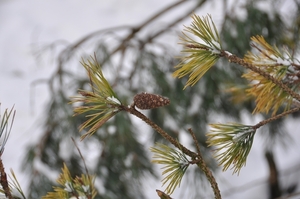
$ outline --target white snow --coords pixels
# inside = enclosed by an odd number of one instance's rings
[[[213,54],[220,54],[221,47],[219,42],[213,40],[212,43],[213,46],[210,46],[214,49],[211,50]]]
[[[290,61],[286,59],[283,59],[279,57],[278,59],[277,57],[277,63],[281,65],[287,66],[291,65]]]
[[[121,103],[118,99],[113,96],[109,97],[107,97],[107,100],[113,102],[113,103],[121,105]]]
[[[230,56],[232,55],[233,54],[228,51],[225,51],[225,53],[229,56]]]

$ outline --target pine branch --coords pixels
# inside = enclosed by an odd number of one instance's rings
[[[300,95],[296,92],[299,86],[300,78],[299,68],[297,67],[288,51],[281,52],[276,46],[272,46],[266,42],[262,36],[255,36],[251,38],[252,42],[251,46],[259,51],[259,55],[255,55],[250,52],[242,59],[228,52],[223,50],[218,32],[214,24],[210,15],[202,18],[196,15],[192,16],[193,21],[190,26],[185,28],[182,39],[184,47],[182,61],[176,68],[178,69],[172,75],[179,78],[189,75],[189,78],[184,88],[184,89],[188,86],[192,86],[199,81],[202,76],[213,66],[220,57],[226,57],[229,61],[243,66],[251,71],[251,72],[243,76],[251,81],[256,79],[259,83],[251,87],[248,91],[256,96],[257,105],[253,112],[267,112],[271,109],[273,109],[273,116],[282,104],[286,103],[286,110],[288,110],[294,99],[300,102]],[[197,41],[186,33],[190,33],[197,37],[201,41]]]
[[[215,156],[218,161],[220,165],[223,165],[223,171],[227,170],[231,165],[233,169],[233,173],[238,173],[241,169],[246,163],[247,157],[251,149],[256,131],[251,125],[247,125],[234,123],[227,124],[210,124],[211,128],[210,132],[207,135],[208,139],[207,140],[208,146],[216,146],[215,152]]]
[[[222,57],[223,57],[227,58],[229,62],[235,63],[240,65],[257,73],[269,80],[273,82],[273,83],[277,85],[281,88],[291,96],[295,99],[300,102],[300,95],[292,90],[285,84],[281,81],[280,81],[266,72],[260,69],[254,65],[238,57],[237,56],[227,52],[228,51],[221,50],[220,55]]]
[[[85,128],[90,127],[90,129],[80,138],[82,139],[95,133],[102,125],[119,112],[119,107],[121,103],[114,92],[109,83],[103,75],[101,67],[97,61],[96,56],[86,62],[82,60],[82,64],[86,70],[91,84],[92,91],[80,90],[78,91],[81,96],[71,97],[71,103],[77,103],[84,104],[74,108],[75,115],[86,113],[90,113],[86,117],[90,118],[80,126],[80,131]]]
[[[42,197],[42,199],[56,199],[75,198],[82,198],[91,199],[95,198],[97,192],[94,186],[94,181],[95,177],[93,176],[85,175],[77,176],[73,179],[68,168],[64,163],[63,169],[62,167],[62,172],[57,180],[57,182],[63,187],[54,187],[54,192],[48,192],[47,195]]]
[[[150,23],[162,15],[183,3],[185,3],[185,1],[177,1],[175,2],[157,13],[142,23],[138,26],[135,27],[131,29],[131,31],[122,41],[114,50],[113,49],[109,56],[104,62],[108,60],[108,58],[112,56],[119,51],[125,48],[125,47],[132,38],[140,31]],[[104,64],[103,62],[102,64]]]
[[[294,108],[288,111],[282,112],[284,113],[279,114],[267,119],[260,122],[253,126],[253,129],[257,129],[266,124],[274,121],[290,114],[296,112],[300,111],[300,107],[295,107],[297,108]]]
[[[188,130],[192,137],[197,150],[198,155],[201,154],[200,147],[197,139],[195,134],[191,128],[188,129]]]
[[[227,170],[232,164],[234,169],[232,173],[239,173],[240,169],[246,164],[247,157],[251,149],[255,133],[257,129],[266,124],[274,121],[285,116],[295,112],[300,111],[300,107],[296,107],[296,108],[289,110],[265,120],[262,121],[253,126],[249,125],[237,124],[233,123],[229,124],[209,124],[212,128],[207,135],[208,139],[207,141],[209,146],[213,146],[217,147],[215,150],[215,156],[223,167],[223,170]],[[217,152],[221,152],[218,155]]]
[[[222,47],[220,40],[220,37],[210,15],[202,18],[196,15],[192,15],[193,21],[190,27],[186,27],[181,38],[184,49],[181,53],[188,54],[181,58],[182,61],[176,66],[177,70],[173,74],[174,78],[175,77],[181,78],[189,74],[189,78],[184,88],[184,89],[188,86],[192,86],[198,82],[201,78],[216,62],[219,58],[219,54]],[[201,41],[197,41],[191,37],[186,34],[190,33],[201,39]]]
[[[165,28],[154,34],[148,37],[146,40],[142,41],[140,48],[144,48],[145,45],[152,42],[152,41],[160,35],[169,30],[174,26],[184,19],[188,16],[192,14],[195,10],[203,5],[206,1],[207,0],[201,0],[203,1],[198,1],[197,5],[194,6],[180,17],[175,20],[171,23]]]

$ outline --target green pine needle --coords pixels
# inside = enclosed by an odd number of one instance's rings
[[[10,170],[12,177],[10,177],[12,181],[11,186],[11,190],[15,190],[16,191],[12,191],[12,193],[15,197],[16,198],[26,199],[25,195],[19,183],[13,170],[12,169]]]
[[[213,49],[217,50],[221,50],[221,46],[220,37],[218,33],[217,29],[214,23],[213,22],[211,15],[207,15],[206,17],[202,17],[202,19],[198,16],[197,15],[193,15],[192,17],[193,21],[191,25],[191,27],[187,27],[186,30],[186,31],[191,33],[193,34],[202,40],[209,49],[213,50]],[[194,40],[190,39],[190,41],[195,42]]]
[[[74,115],[78,115],[80,114],[87,113],[86,118],[90,118],[80,126],[80,131],[86,128],[90,128],[81,138],[83,139],[88,136],[90,136],[94,133],[108,120],[118,113],[121,105],[120,101],[117,97],[110,85],[103,75],[102,70],[95,57],[86,62],[82,60],[82,64],[85,68],[88,74],[89,78],[91,82],[92,91],[79,90],[79,94],[82,96],[71,97],[71,103],[77,103],[84,104],[74,108]]]
[[[1,156],[4,150],[5,145],[9,137],[12,127],[15,116],[16,111],[12,109],[14,109],[14,107],[13,106],[10,110],[6,109],[2,117],[0,112],[0,138],[2,139],[2,143],[0,145],[1,145],[0,150],[0,154]],[[1,104],[0,102],[0,106],[1,108]],[[12,122],[11,123],[11,124],[8,123]],[[4,132],[4,136],[3,134]]]
[[[185,54],[185,56],[183,56],[180,64],[176,66],[177,70],[173,74],[174,78],[175,77],[181,78],[189,74],[189,78],[184,88],[188,86],[192,86],[197,83],[200,79],[215,63],[218,60],[220,52],[222,49],[219,35],[210,15],[202,18],[196,15],[192,15],[193,21],[190,27],[186,27],[185,32],[183,32],[183,37],[181,38],[185,49],[181,52]],[[197,37],[202,41],[198,42],[186,34],[191,33]]]
[[[239,173],[240,169],[245,166],[247,157],[251,149],[253,142],[254,137],[256,130],[251,126],[240,124],[232,123],[230,124],[209,124],[212,128],[210,132],[207,134],[208,138],[207,143],[208,141],[209,146],[216,146],[215,152],[215,156],[219,162],[220,165],[223,165],[223,171],[227,170],[232,164],[233,173]]]
[[[180,183],[189,165],[189,162],[185,155],[182,152],[169,147],[169,146],[162,144],[158,143],[154,146],[156,147],[151,147],[150,149],[154,154],[152,162],[157,164],[161,164],[166,166],[162,167],[163,170],[162,174],[167,176],[164,177],[162,181],[163,185],[168,184],[165,191],[168,194],[172,194],[174,191],[176,187],[180,186]]]
[[[9,187],[11,191],[12,196],[16,199],[26,199],[25,195],[19,183],[13,170],[11,169],[10,168],[11,176],[9,175],[10,180],[9,185]],[[0,193],[4,194],[5,192],[2,188],[1,186],[0,191]]]

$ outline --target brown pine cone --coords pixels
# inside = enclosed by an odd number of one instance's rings
[[[147,92],[145,92],[135,95],[133,100],[136,107],[140,109],[150,109],[157,108],[163,106],[169,105],[170,104],[170,100],[169,99],[159,95],[146,93]]]

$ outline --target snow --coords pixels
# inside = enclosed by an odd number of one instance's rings
[[[291,64],[291,62],[289,60],[280,58],[279,56],[277,59],[277,63],[281,65],[288,66],[292,65]]]
[[[121,103],[118,99],[113,96],[112,97],[108,97],[107,100],[119,105],[121,105]]]
[[[220,54],[221,47],[219,42],[217,41],[212,40],[212,47],[211,45],[212,50],[211,50],[213,54]]]
[[[114,0],[86,1],[62,0],[47,0],[43,1],[31,0],[24,1],[18,0],[2,0],[0,5],[0,93],[1,111],[8,109],[15,105],[16,115],[11,134],[8,140],[2,157],[6,171],[9,173],[9,168],[13,169],[25,193],[28,182],[26,174],[21,167],[24,153],[28,144],[39,140],[44,108],[49,98],[48,89],[42,80],[48,79],[55,69],[52,57],[37,59],[34,55],[34,47],[60,40],[64,43],[74,42],[88,33],[101,29],[124,25],[135,25],[141,23],[150,16],[174,1],[170,0],[147,0],[143,1],[135,0],[118,1]],[[228,187],[240,185],[259,179],[267,177],[268,171],[263,154],[263,142],[256,137],[248,159],[246,167],[242,169],[239,176],[233,175],[231,171],[222,173],[219,184],[222,191],[226,191]],[[288,128],[294,143],[287,152],[278,147],[276,151],[276,157],[281,171],[299,162],[300,141],[299,134],[300,124],[296,121],[290,121]],[[238,192],[225,198],[237,199],[242,198],[251,198],[262,199],[266,198],[266,183],[246,191]],[[222,12],[217,11],[220,6],[219,1],[214,0],[209,6],[195,13],[203,16],[210,12],[217,27],[222,18]],[[145,185],[147,198],[158,198],[154,189],[162,189],[161,182],[151,180]],[[178,11],[164,17],[163,20],[167,20],[178,15]],[[175,191],[173,198],[178,198],[179,189]],[[159,27],[163,21],[153,24],[153,27]],[[190,24],[189,20],[181,24]],[[174,46],[178,41],[174,40]]]
[[[232,55],[233,54],[227,51],[224,52],[229,56],[230,56]]]

